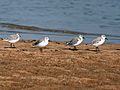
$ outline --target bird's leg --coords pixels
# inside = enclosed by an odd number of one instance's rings
[[[77,50],[76,46],[74,46],[74,50]]]
[[[100,51],[99,50],[99,47],[96,47],[96,52]]]
[[[10,47],[12,48],[12,43],[10,43]]]
[[[43,52],[43,48],[39,48],[40,52]]]
[[[15,47],[15,45],[13,44],[14,49]]]

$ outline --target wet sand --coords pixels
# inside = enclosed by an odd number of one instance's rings
[[[101,51],[98,53],[95,52],[95,48],[91,46],[87,46],[83,44],[77,47],[78,49],[79,50],[75,51],[69,49],[70,47],[65,45],[61,42],[50,42],[48,46],[44,48],[42,54],[39,49],[40,48],[33,47],[31,43],[35,42],[34,40],[30,40],[26,41],[22,40],[20,42],[16,43],[16,48],[9,48],[9,43],[1,41],[0,39],[0,89],[3,90],[57,90],[108,90],[120,90],[120,44],[106,44],[100,47]]]

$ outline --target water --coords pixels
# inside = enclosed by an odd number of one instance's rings
[[[55,29],[59,29],[75,31],[82,32],[104,34],[116,35],[120,35],[120,0],[0,0],[0,23],[12,23],[22,25],[34,26],[38,27]],[[25,34],[24,33],[23,38],[28,39],[39,38],[39,36],[32,34]],[[62,37],[51,35],[49,35],[52,39],[56,40],[60,40],[67,39],[70,37],[65,36],[64,38],[62,35]],[[120,43],[120,40],[110,40],[107,42],[112,43]],[[2,26],[1,29],[3,29]]]

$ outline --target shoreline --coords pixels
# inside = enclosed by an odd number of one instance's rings
[[[60,42],[53,42],[55,41],[50,42],[46,48],[44,48],[42,54],[39,50],[39,48],[33,47],[32,44],[36,40],[21,40],[17,43],[15,44],[17,48],[9,48],[9,43],[0,40],[0,71],[1,69],[0,76],[0,88],[4,90],[5,89],[13,89],[22,90],[20,89],[29,90],[38,90],[42,89],[43,90],[50,89],[54,90],[55,89],[61,89],[71,90],[75,89],[90,90],[115,89],[116,90],[120,89],[120,44],[105,44],[100,47],[100,52],[98,53],[94,52],[95,48],[91,46],[87,46],[83,44],[78,46],[78,50],[77,51],[73,51],[68,48],[73,48],[71,47],[64,45],[64,43]]]

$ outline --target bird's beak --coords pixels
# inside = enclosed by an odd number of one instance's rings
[[[108,38],[104,38],[107,40],[108,40]]]
[[[82,38],[85,39],[85,37]]]

